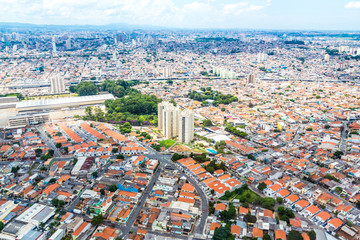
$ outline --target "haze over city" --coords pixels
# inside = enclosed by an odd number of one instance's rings
[[[360,1],[338,0],[305,0],[299,1],[277,0],[255,0],[249,1],[221,0],[135,0],[126,1],[122,0],[115,1],[103,0],[66,0],[62,1],[58,0],[1,0],[0,22],[11,22],[41,24],[74,25],[78,24],[83,25],[87,24],[96,25],[123,23],[134,25],[144,25],[181,28],[219,28],[252,29],[277,29],[300,30],[359,30],[360,18]]]
[[[255,240],[360,240],[360,1],[342,0],[289,1],[281,0],[127,0],[0,0],[0,240]]]

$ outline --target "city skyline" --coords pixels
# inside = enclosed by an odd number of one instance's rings
[[[152,26],[170,28],[201,29],[264,29],[287,30],[360,30],[360,1],[339,0],[330,2],[322,0],[314,1],[307,0],[294,2],[278,0],[235,1],[231,0],[227,1],[210,0],[198,1],[187,0],[183,1],[165,0],[167,1],[151,0],[113,1],[48,1],[17,1],[0,0],[2,5],[0,22],[8,22],[57,25],[98,25],[117,24],[121,23],[138,26]]]

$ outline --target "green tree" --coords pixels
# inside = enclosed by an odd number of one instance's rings
[[[267,188],[267,185],[263,182],[262,182],[258,184],[257,188],[261,191],[262,191]]]
[[[229,239],[227,238],[231,235],[230,231],[230,228],[225,226],[226,227],[221,226],[220,227],[215,229],[213,237],[213,240],[224,240]]]
[[[279,204],[282,204],[283,202],[283,198],[279,197],[277,197],[276,200]]]
[[[295,230],[291,230],[288,235],[287,238],[289,240],[303,240],[303,238],[300,232],[299,232]]]
[[[274,208],[275,204],[275,199],[268,197],[267,197],[263,199],[262,203],[262,207],[267,209],[272,210]]]
[[[110,185],[109,187],[109,191],[112,192],[114,192],[118,189],[116,185]]]
[[[2,231],[4,227],[4,224],[1,220],[0,222],[0,233]]]
[[[40,157],[41,153],[42,155],[43,150],[39,148],[37,148],[36,150],[35,148],[35,153],[37,157]]]
[[[96,171],[95,170],[92,174],[93,177],[96,178],[98,177],[98,172]]]
[[[102,214],[101,214],[94,216],[92,219],[91,224],[94,225],[99,225],[103,222],[104,218]]]
[[[271,240],[271,238],[269,234],[265,234],[264,233],[263,240]]]
[[[310,238],[310,240],[316,240],[316,233],[313,229],[312,231],[308,232],[308,234]]]
[[[100,189],[100,193],[103,197],[105,194],[105,190],[104,189]]]
[[[76,91],[80,97],[81,96],[96,95],[98,94],[98,89],[96,85],[92,82],[86,81],[84,81],[80,83],[76,86]]]
[[[204,119],[202,123],[202,124],[204,127],[213,126],[213,125],[212,121],[208,119]]]
[[[62,144],[63,143],[56,143],[55,147],[57,148],[61,148]]]

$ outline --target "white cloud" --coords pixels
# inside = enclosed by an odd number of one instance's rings
[[[345,5],[345,8],[360,8],[360,1],[352,1],[350,2]]]
[[[242,2],[234,4],[225,4],[223,8],[224,14],[228,14],[228,15],[232,14],[234,15],[238,15],[245,12],[256,11],[260,10],[264,8],[270,4],[271,0],[267,0],[265,4],[263,5],[249,4],[251,3],[246,2]]]

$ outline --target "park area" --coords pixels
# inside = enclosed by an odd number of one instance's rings
[[[177,141],[170,139],[165,140],[159,141],[159,143],[161,147],[166,147],[164,148],[168,149]]]

